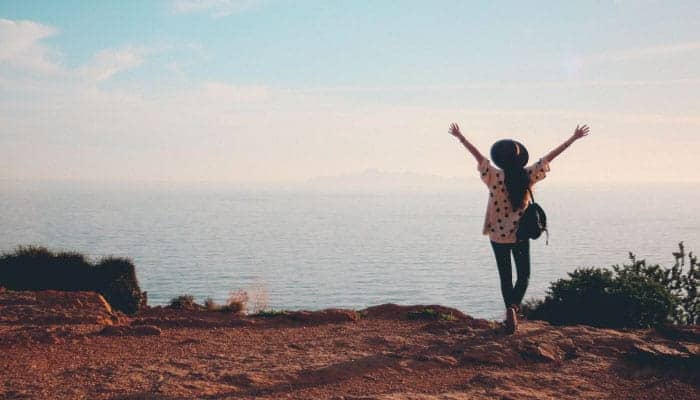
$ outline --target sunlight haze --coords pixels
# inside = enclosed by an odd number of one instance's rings
[[[378,171],[476,180],[476,163],[446,131],[452,121],[458,122],[466,136],[486,154],[494,141],[508,136],[526,143],[533,161],[565,140],[579,123],[591,125],[591,136],[575,144],[576,149],[552,164],[552,182],[697,182],[700,117],[700,9],[695,1],[508,2],[414,1],[393,2],[281,1],[210,1],[180,0],[144,2],[45,2],[3,1],[0,5],[0,180],[51,180],[207,182],[303,182],[315,178]]]

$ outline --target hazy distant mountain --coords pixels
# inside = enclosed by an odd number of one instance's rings
[[[303,183],[303,186],[316,189],[336,189],[359,190],[392,190],[401,189],[420,190],[443,189],[452,189],[456,190],[463,189],[467,186],[469,179],[464,177],[447,177],[429,174],[423,174],[411,172],[389,172],[373,169],[370,169],[360,172],[329,176],[322,176],[310,179]]]

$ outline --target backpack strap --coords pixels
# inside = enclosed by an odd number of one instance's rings
[[[531,203],[535,203],[535,201],[534,197],[533,192],[532,192],[530,187],[528,187],[528,191],[531,197]]]

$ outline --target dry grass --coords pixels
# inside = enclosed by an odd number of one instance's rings
[[[209,311],[220,311],[220,305],[216,304],[216,302],[211,298],[207,298],[204,303],[205,308]]]
[[[256,281],[254,285],[248,290],[249,296],[250,311],[254,314],[269,308],[268,306],[269,302],[268,292],[265,286],[260,281]]]
[[[170,302],[169,307],[177,309],[186,309],[191,310],[197,308],[198,305],[196,304],[192,295],[186,294],[173,298]]]
[[[229,297],[225,306],[223,306],[221,311],[230,312],[239,314],[246,313],[249,299],[248,292],[240,290],[231,293]]]
[[[248,290],[240,290],[232,291],[224,304],[219,304],[211,297],[205,300],[203,306],[196,303],[191,295],[185,295],[179,296],[171,300],[170,307],[184,309],[203,309],[213,312],[221,312],[237,314],[245,314],[247,313],[256,314],[262,311],[268,310],[268,298],[267,291],[262,284],[257,283]]]

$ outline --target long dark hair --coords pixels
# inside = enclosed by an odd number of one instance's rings
[[[496,141],[491,149],[491,156],[494,164],[504,171],[504,184],[507,190],[509,199],[513,210],[517,210],[524,206],[526,195],[530,185],[530,178],[524,167],[527,163],[529,158],[528,152],[524,145],[516,141],[508,139]]]

